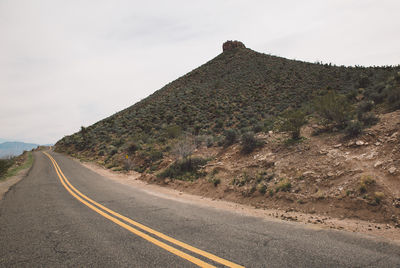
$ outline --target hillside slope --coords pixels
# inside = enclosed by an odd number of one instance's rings
[[[197,135],[210,135],[212,139],[209,143],[214,143],[225,129],[234,128],[244,132],[257,128],[266,131],[270,129],[274,117],[289,107],[298,107],[308,102],[315,96],[328,89],[333,89],[348,94],[356,95],[359,88],[371,91],[377,88],[399,69],[391,67],[343,67],[302,62],[259,53],[246,48],[239,47],[226,50],[215,58],[184,76],[168,84],[145,99],[118,113],[59,141],[56,145],[56,149],[92,158],[101,158],[105,155],[125,155],[132,144],[145,148],[157,143],[158,151],[168,151],[168,140],[178,137],[183,131]],[[115,158],[106,158],[106,164],[111,164]]]
[[[215,198],[220,198],[253,205],[259,207],[271,207],[294,211],[324,214],[342,218],[347,217],[391,223],[400,228],[399,151],[400,124],[399,120],[400,98],[400,67],[347,67],[297,61],[255,52],[236,42],[226,42],[222,53],[210,61],[180,78],[168,84],[145,99],[115,114],[57,142],[55,146],[56,151],[67,153],[81,159],[95,161],[99,164],[115,171],[142,173],[141,179]]]

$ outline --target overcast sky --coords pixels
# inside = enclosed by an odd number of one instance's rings
[[[369,0],[305,1],[238,1],[230,0],[174,1],[130,1],[109,0],[81,1],[0,0],[0,138],[45,144],[55,142],[64,136],[75,132],[137,102],[163,86],[213,58],[222,52],[222,43],[227,40],[240,40],[248,47],[256,51],[300,60],[331,62],[338,65],[400,65],[400,1]]]

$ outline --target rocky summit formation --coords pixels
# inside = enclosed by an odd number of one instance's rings
[[[234,40],[236,41],[229,40],[223,43],[223,51],[234,50],[232,49],[239,48],[245,48],[245,46],[242,42],[238,41]]]

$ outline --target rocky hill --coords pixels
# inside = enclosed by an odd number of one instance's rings
[[[237,41],[229,41],[223,44],[223,52],[209,62],[168,84],[145,99],[89,127],[84,127],[77,133],[65,137],[56,143],[55,149],[86,160],[92,160],[116,171],[130,172],[134,170],[143,174],[142,179],[183,188],[190,186],[189,190],[202,194],[254,204],[283,207],[308,212],[324,212],[345,217],[369,218],[372,210],[377,221],[392,221],[396,223],[399,213],[399,199],[397,170],[399,155],[389,149],[398,147],[398,111],[400,104],[400,66],[372,67],[349,67],[297,61],[255,52]]]

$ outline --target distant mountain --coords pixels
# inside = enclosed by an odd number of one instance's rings
[[[15,156],[19,155],[23,153],[23,151],[28,151],[33,149],[40,145],[36,144],[35,144],[20,142],[2,142],[4,143],[0,143],[0,158],[8,157],[11,156]]]
[[[0,143],[3,143],[9,141],[6,139],[0,138]]]

